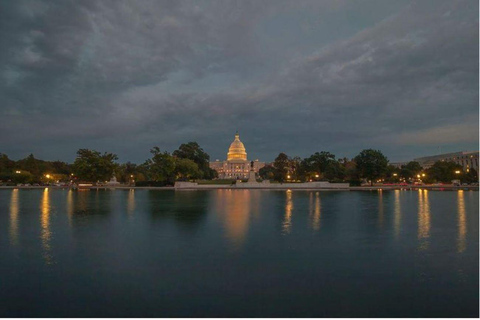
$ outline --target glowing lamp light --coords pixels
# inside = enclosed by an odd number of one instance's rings
[[[50,174],[46,174],[45,177],[48,179],[50,179],[51,175],[50,177]]]
[[[395,173],[394,172],[393,176],[397,176],[399,174]]]
[[[292,177],[289,175],[287,175],[287,178],[290,179]]]
[[[315,177],[318,178],[319,176],[320,175],[316,174]]]
[[[427,175],[424,173],[422,173],[422,177],[425,177]]]
[[[460,174],[460,171],[458,170],[455,171],[456,174]]]
[[[22,172],[20,170],[16,170],[16,173],[19,174]]]

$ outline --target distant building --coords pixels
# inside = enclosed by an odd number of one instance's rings
[[[407,164],[409,162],[393,162],[389,163],[389,164],[396,168],[400,168],[399,169],[403,166]]]
[[[418,158],[412,160],[419,162],[422,167],[427,168],[431,167],[435,162],[440,161],[451,161],[463,166],[463,169],[466,171],[472,168],[478,172],[478,168],[479,152],[475,151],[470,152],[466,151],[462,152],[449,153],[437,155]]]
[[[240,141],[238,132],[237,134],[236,132],[234,141],[230,145],[227,155],[227,161],[221,161],[217,160],[213,162],[210,162],[210,168],[216,170],[220,179],[243,179],[248,178],[251,166],[251,162],[247,159],[247,155],[246,150],[243,143]],[[257,158],[257,160],[253,161],[253,168],[255,173],[258,173],[261,168],[265,166],[265,162],[259,162]]]

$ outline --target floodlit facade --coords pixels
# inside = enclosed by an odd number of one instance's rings
[[[210,168],[216,170],[220,179],[244,179],[248,178],[251,166],[251,162],[247,158],[247,153],[244,144],[240,141],[239,134],[236,132],[234,140],[231,144],[228,151],[226,161],[221,161],[217,160],[213,162],[210,162]],[[257,159],[258,160],[253,161],[253,168],[255,173],[258,173],[261,168],[265,166],[265,162],[261,162]]]
[[[467,152],[461,152],[449,153],[437,155],[417,158],[413,160],[419,162],[422,167],[427,168],[431,167],[435,162],[440,161],[452,161],[460,165],[462,165],[464,170],[467,171],[473,168],[478,172],[479,151]]]

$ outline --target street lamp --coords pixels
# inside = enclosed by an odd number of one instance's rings
[[[455,171],[456,174],[460,174],[460,171],[458,170]]]
[[[20,170],[16,170],[15,173],[20,174],[22,172]]]
[[[51,175],[50,177],[50,174],[46,174],[45,177],[48,179],[50,179]]]
[[[396,173],[394,173],[393,176],[395,176],[395,177],[399,175]]]
[[[287,179],[290,179],[292,177],[289,175],[287,175]]]
[[[424,173],[422,173],[422,177],[425,177],[427,175]]]
[[[317,178],[319,178],[319,175],[317,174],[314,176]]]

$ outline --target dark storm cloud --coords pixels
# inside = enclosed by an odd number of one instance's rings
[[[279,1],[67,1],[19,1],[0,5],[0,46],[7,49],[0,51],[1,101],[0,151],[21,158],[31,151],[46,158],[72,160],[77,148],[86,147],[117,152],[123,160],[143,161],[148,155],[149,148],[155,145],[171,151],[184,141],[196,140],[215,158],[222,159],[235,130],[239,130],[251,157],[271,160],[280,151],[302,156],[321,150],[331,150],[339,156],[353,156],[363,148],[380,148],[393,160],[407,160],[412,157],[436,152],[438,146],[454,151],[478,148],[478,3],[473,1],[440,2],[330,1],[283,2]]]

